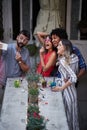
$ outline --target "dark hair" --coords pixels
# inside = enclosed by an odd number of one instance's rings
[[[52,35],[56,35],[61,39],[68,39],[68,36],[66,30],[62,28],[56,28],[55,30],[54,28],[50,34],[52,37]]]
[[[30,37],[30,33],[26,30],[22,30],[18,33],[21,34],[25,35],[28,39],[29,41]]]
[[[45,42],[47,38],[49,38],[52,45],[52,50],[57,52],[57,47],[56,50],[52,42],[52,38],[51,35],[49,35],[45,38]],[[46,54],[48,51],[45,47],[44,45],[45,50]]]
[[[62,43],[66,48],[66,50],[70,52],[71,55],[73,52],[73,47],[71,41],[70,41],[66,39],[61,39]]]

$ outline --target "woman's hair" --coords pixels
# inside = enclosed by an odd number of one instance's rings
[[[53,47],[52,39],[50,35],[49,35],[45,38],[45,42],[48,41],[50,41],[52,45],[52,50],[56,51],[54,45]],[[48,51],[46,48],[45,50],[46,54]],[[44,47],[45,49],[45,46]]]
[[[72,44],[69,40],[65,39],[61,39],[61,41],[64,47],[65,47],[65,51],[64,55],[66,59],[66,61],[69,65],[70,61],[70,56],[73,52],[73,48]]]
[[[68,39],[68,36],[66,30],[62,28],[56,28],[55,30],[54,28],[50,34],[52,37],[52,35],[56,35],[61,39]]]

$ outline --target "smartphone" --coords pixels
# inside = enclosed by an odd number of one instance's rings
[[[5,50],[7,50],[8,45],[9,44],[5,43],[0,42],[0,49]]]

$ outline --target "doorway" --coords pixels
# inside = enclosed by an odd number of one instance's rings
[[[20,30],[20,0],[12,0],[12,23],[13,33],[13,37],[12,35],[13,39],[14,40],[15,40],[17,35],[18,35],[18,33]]]
[[[82,28],[83,26],[83,31],[80,32],[80,39],[83,40],[87,40],[87,5],[86,7],[87,3],[87,0],[82,0],[82,7],[81,16],[81,20],[80,24]]]
[[[33,19],[32,17],[33,21],[33,24],[32,27],[33,25],[32,29],[32,33],[33,33],[35,28],[37,19],[38,13],[40,9],[40,7],[39,0],[33,0],[33,5],[32,3],[33,8],[32,6],[33,13],[33,17],[32,15]]]
[[[4,42],[10,42],[16,39],[16,35],[19,33],[21,21],[20,18],[21,18],[20,15],[21,12],[20,11],[21,4],[20,6],[21,0],[8,0],[10,1],[6,0],[3,0],[2,7],[3,5],[2,13],[3,11],[3,24],[4,34],[3,38]]]

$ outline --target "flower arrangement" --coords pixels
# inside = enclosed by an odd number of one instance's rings
[[[29,89],[29,94],[28,99],[29,97],[29,103],[33,103],[31,104],[35,103],[38,103],[38,98],[39,92],[38,88],[32,87],[30,88]]]
[[[38,105],[38,97],[39,93],[38,84],[37,84],[39,81],[41,76],[38,74],[37,75],[34,71],[30,71],[32,72],[28,73],[26,77],[28,82],[28,102],[29,104],[27,112],[27,123],[26,130],[45,130],[46,121],[45,121],[44,117],[39,114],[40,113]]]
[[[46,123],[45,119],[44,118],[44,117],[39,114],[40,112],[39,111],[39,107],[35,105],[29,105],[28,109],[28,113],[27,124],[27,130],[41,130],[45,129]]]
[[[33,71],[32,71],[26,75],[26,78],[28,82],[28,87],[30,90],[31,88],[38,88],[38,83],[40,79],[40,74],[38,74]],[[35,91],[37,91],[35,90]],[[34,90],[33,90],[34,91]],[[35,92],[34,93],[35,93]]]
[[[38,113],[39,113],[39,107],[36,105],[29,105],[28,108],[28,114],[31,115],[35,112]]]

